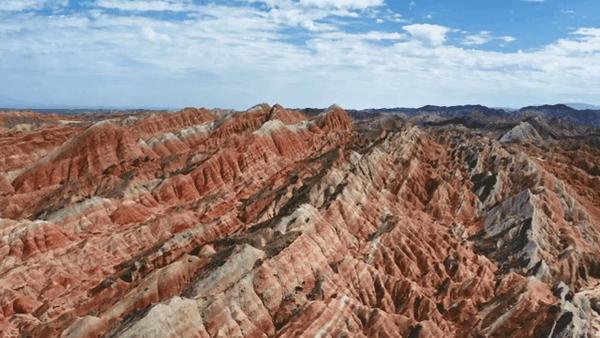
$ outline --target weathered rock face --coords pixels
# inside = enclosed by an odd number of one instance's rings
[[[529,123],[525,121],[526,122],[522,122],[510,130],[500,138],[500,142],[507,143],[513,142],[522,143],[534,143],[540,141],[541,137],[535,128]]]
[[[25,114],[5,121],[0,146],[0,336],[69,337],[185,337],[274,336],[457,337],[594,336],[600,334],[600,170],[600,150],[597,136],[549,129],[543,120],[531,120],[499,133],[492,124],[474,130],[445,123],[422,128],[393,117],[353,122],[338,105],[310,118],[277,105],[260,104],[244,112],[214,112],[189,107],[178,113],[144,114],[103,119],[78,116],[66,124]],[[35,118],[35,128],[13,129]]]

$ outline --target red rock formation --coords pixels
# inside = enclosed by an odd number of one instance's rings
[[[134,120],[131,126],[132,131],[141,137],[149,137],[166,132],[180,130],[192,126],[205,123],[211,121],[215,118],[208,110],[201,108],[202,109],[192,108],[186,108],[181,111],[176,113],[167,113],[153,114],[139,120]]]
[[[3,336],[68,337],[118,336],[154,337],[279,336],[452,337],[593,336],[600,332],[600,253],[596,247],[600,238],[599,151],[592,135],[563,139],[547,139],[539,121],[500,135],[491,127],[473,131],[453,126],[418,127],[391,117],[365,122],[355,122],[337,105],[311,118],[282,107],[261,104],[245,112],[216,112],[191,108],[179,112],[120,116],[98,122],[77,116],[77,125],[60,125],[50,118],[31,128],[12,129],[16,120],[2,120],[0,168],[0,330]],[[536,138],[521,137],[523,129]]]
[[[54,150],[14,180],[14,185],[17,192],[28,192],[45,187],[58,184],[62,184],[68,181],[75,180],[86,174],[99,175],[106,169],[113,165],[117,165],[124,161],[132,160],[144,156],[132,136],[123,129],[109,121],[103,121],[95,124]]]
[[[344,112],[342,108],[336,105],[332,105],[324,114],[319,122],[319,126],[326,131],[341,129],[348,129],[351,124],[351,120],[349,116]]]
[[[82,126],[59,126],[50,125],[46,126],[42,126],[35,130],[26,133],[20,132],[8,133],[4,134],[0,140],[0,152],[3,156],[0,159],[0,169],[5,175],[9,175],[13,178],[18,174],[19,170],[29,166],[69,139],[82,130]]]

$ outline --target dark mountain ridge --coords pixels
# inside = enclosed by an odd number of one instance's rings
[[[509,111],[498,108],[492,108],[480,105],[441,106],[429,105],[418,108],[386,108],[355,110],[348,110],[349,114],[356,119],[363,119],[376,117],[389,114],[398,115],[404,115],[409,118],[421,117],[428,118],[432,115],[436,115],[443,118],[461,118],[474,119],[489,118],[518,121],[537,116],[539,116],[549,119],[561,120],[576,124],[596,127],[600,127],[600,110],[585,109],[581,110],[575,109],[564,104],[557,104],[553,105],[529,106],[513,111]],[[314,113],[321,110],[315,109],[309,109],[310,113]]]

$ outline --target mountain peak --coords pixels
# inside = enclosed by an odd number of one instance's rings
[[[321,120],[319,124],[321,128],[325,130],[342,129],[348,129],[351,127],[352,121],[348,113],[341,107],[339,105],[333,104],[324,112]]]

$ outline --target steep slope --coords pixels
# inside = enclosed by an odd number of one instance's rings
[[[537,130],[528,122],[525,121],[520,123],[516,126],[511,129],[507,132],[500,138],[500,142],[504,143],[508,143],[515,142],[524,144],[527,143],[535,143],[541,141],[541,137]]]

